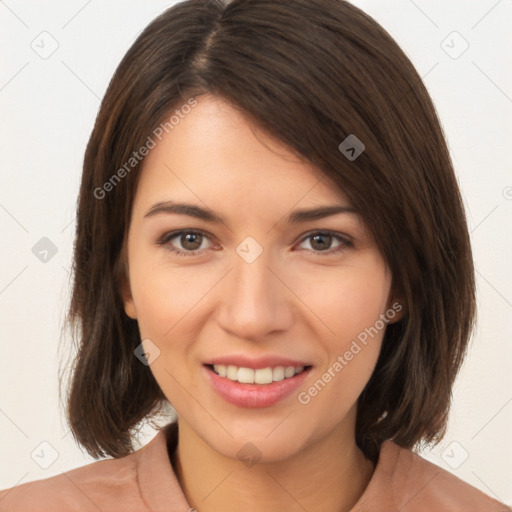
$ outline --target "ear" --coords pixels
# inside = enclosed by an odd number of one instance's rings
[[[133,319],[137,319],[137,315],[130,287],[129,280],[124,274],[121,279],[121,294],[124,305],[124,309],[127,316]]]
[[[405,315],[406,311],[405,301],[400,297],[396,298],[392,298],[388,304],[388,308],[386,311],[386,315],[389,320],[389,324],[392,324],[402,320]]]
[[[126,247],[123,243],[123,246],[120,257],[120,264],[118,281],[120,294],[124,305],[124,309],[127,316],[133,319],[137,319],[137,315],[131,291],[128,264],[126,256]]]
[[[389,324],[395,323],[401,320],[405,317],[407,309],[405,300],[404,299],[404,294],[401,288],[397,283],[393,283],[390,291],[389,298],[387,306],[386,315],[389,320]]]

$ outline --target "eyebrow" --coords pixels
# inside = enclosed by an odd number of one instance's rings
[[[205,208],[189,203],[180,203],[172,201],[165,201],[154,204],[145,214],[144,218],[152,217],[159,214],[174,214],[185,215],[199,219],[208,222],[217,224],[221,223],[227,225],[224,218],[209,208]],[[287,219],[287,223],[295,224],[324,218],[341,213],[346,213],[358,215],[357,211],[354,208],[342,205],[328,205],[311,209],[299,209],[290,213]]]

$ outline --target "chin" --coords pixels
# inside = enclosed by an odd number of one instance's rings
[[[295,438],[285,434],[283,435],[277,435],[268,437],[262,436],[259,438],[251,438],[248,436],[233,439],[231,443],[224,443],[213,446],[215,450],[225,456],[243,462],[248,468],[257,463],[277,463],[289,459],[298,453],[303,445]]]
[[[228,435],[221,427],[215,430],[208,428],[197,432],[209,446],[217,452],[226,457],[244,462],[249,467],[256,462],[263,463],[273,463],[283,461],[296,455],[309,441],[314,442],[314,427],[308,434],[308,426],[303,421],[299,422],[300,426],[290,423],[289,419],[279,424],[282,418],[278,421],[273,417],[266,421],[259,419],[247,419],[243,421],[239,419],[231,423],[227,422],[222,423],[232,436]]]

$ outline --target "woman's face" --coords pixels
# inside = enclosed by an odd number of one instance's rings
[[[316,170],[259,131],[256,137],[249,121],[224,101],[208,95],[197,97],[198,103],[148,152],[134,202],[127,244],[128,284],[123,290],[126,314],[137,319],[152,373],[182,420],[213,449],[233,459],[247,442],[254,443],[263,461],[281,460],[337,431],[354,436],[356,402],[376,365],[386,325],[399,319],[390,294],[391,276],[381,255],[357,213],[350,210],[349,199]],[[342,211],[329,215],[297,215],[298,211],[335,207]],[[180,203],[189,203],[188,214],[171,209]],[[208,217],[198,214],[208,210]]]

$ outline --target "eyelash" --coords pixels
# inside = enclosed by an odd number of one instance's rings
[[[331,236],[341,242],[339,246],[329,250],[323,251],[317,251],[309,249],[303,249],[306,251],[314,254],[329,255],[339,253],[353,246],[353,243],[346,238],[330,230],[322,230],[308,233],[300,240],[299,244],[303,243],[304,241],[317,235],[326,235]],[[163,246],[169,243],[173,239],[185,234],[199,234],[209,239],[208,234],[200,230],[180,230],[166,233],[161,236],[156,243],[157,246]],[[205,250],[187,251],[181,251],[170,246],[166,248],[177,256],[185,257],[188,256],[196,256]]]

